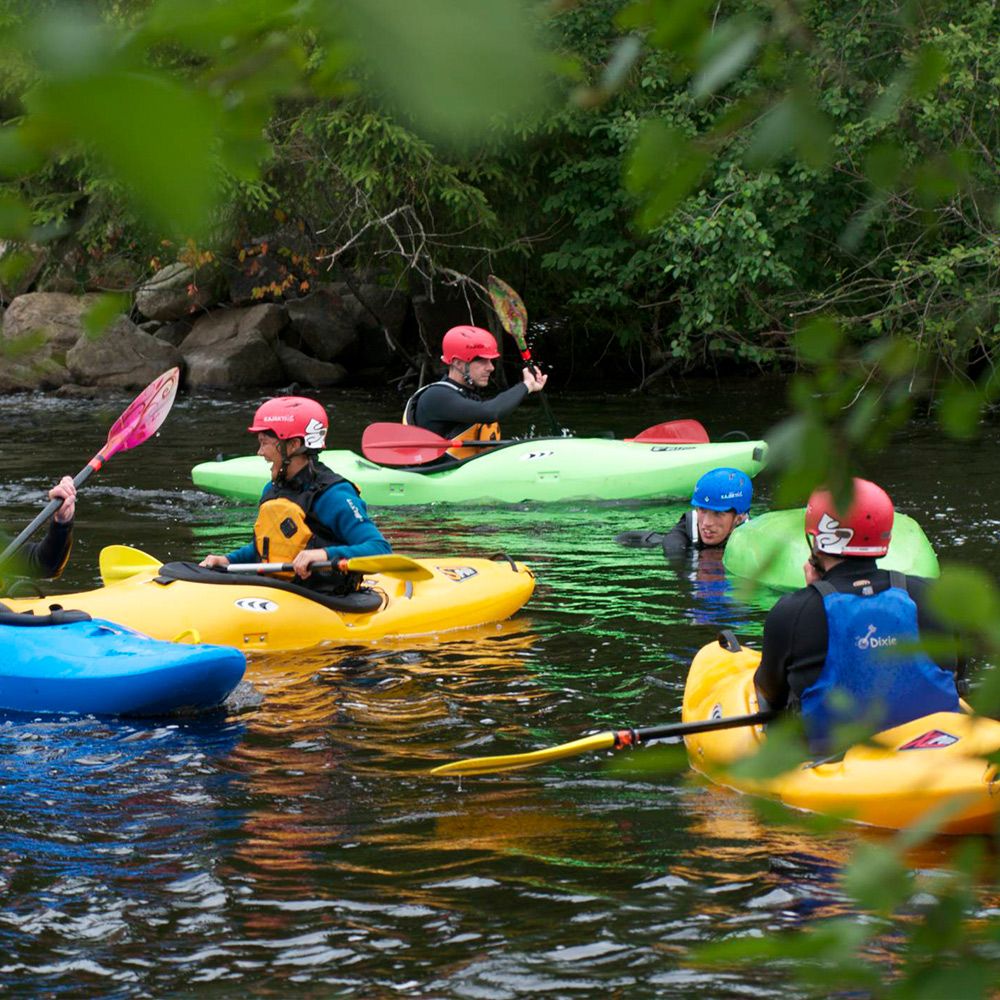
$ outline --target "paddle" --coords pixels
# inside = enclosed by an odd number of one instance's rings
[[[653,444],[662,443],[688,444],[695,443],[710,443],[710,438],[707,431],[699,421],[692,419],[679,419],[658,424],[645,429],[633,438],[625,438],[629,442]]]
[[[534,362],[526,341],[527,314],[525,305],[518,293],[502,280],[493,275],[487,275],[487,290],[494,308],[505,330],[513,337],[523,360],[538,374],[538,367]],[[546,417],[554,433],[561,434],[563,429],[553,415],[547,399],[541,390],[538,392]]]
[[[105,585],[128,578],[142,572],[159,569],[163,565],[161,561],[141,550],[127,545],[115,544],[102,548],[99,557],[99,567],[102,580]]]
[[[358,557],[347,559],[318,561],[311,564],[311,569],[335,568],[343,572],[359,572],[367,575],[380,574],[414,581],[432,579],[434,573],[419,562],[406,556],[390,554],[380,556]],[[292,563],[267,563],[233,564],[217,568],[228,573],[244,573],[265,574],[294,572]]]
[[[99,565],[103,582],[107,584],[133,576],[140,573],[158,569],[163,565],[161,561],[139,549],[124,545],[113,545],[103,548],[100,554]],[[412,558],[396,554],[361,557],[336,562],[338,569],[369,574],[379,573],[411,580],[425,580],[433,577],[433,572]],[[291,563],[258,563],[254,564],[231,564],[220,569],[226,572],[238,572],[262,574],[292,571]],[[331,560],[312,564],[318,568],[328,568],[334,564]]]
[[[179,381],[179,368],[175,367],[162,374],[145,388],[116,420],[109,432],[103,447],[74,478],[73,483],[78,488],[116,454],[142,444],[156,432],[165,420],[173,404]],[[24,530],[0,554],[0,565],[7,561],[39,527],[48,521],[64,503],[61,498],[52,499]]]
[[[423,428],[399,423],[377,422],[366,427],[362,437],[362,450],[366,457],[381,464],[398,465],[423,464],[441,457],[452,447],[497,447],[518,443],[517,440],[475,440],[467,441],[460,438],[449,439]]]
[[[523,754],[464,759],[433,768],[430,773],[437,775],[458,775],[494,773],[528,768],[552,761],[599,750],[615,750],[641,745],[648,741],[762,724],[775,718],[778,713],[774,711],[763,711],[752,714],[643,728],[604,732],[581,738],[568,743]]]
[[[501,447],[526,441],[565,440],[566,437],[498,440],[465,440],[458,438],[450,439],[420,427],[393,422],[375,422],[366,428],[362,437],[362,451],[367,458],[384,465],[417,465],[433,461],[441,457],[452,447]],[[658,424],[648,429],[635,438],[626,440],[649,444],[654,443],[692,444],[708,442],[708,435],[697,421],[687,419]],[[648,432],[656,432],[650,439],[642,437]]]

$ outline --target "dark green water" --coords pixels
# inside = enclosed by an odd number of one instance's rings
[[[572,760],[521,774],[446,781],[427,777],[427,767],[460,756],[523,751],[573,738],[587,730],[676,720],[688,661],[723,626],[759,635],[764,611],[740,603],[716,571],[667,564],[658,552],[621,549],[611,539],[623,529],[670,526],[681,505],[572,505],[374,512],[398,551],[418,555],[508,552],[536,569],[539,589],[522,614],[509,622],[447,637],[257,658],[246,675],[263,700],[217,717],[146,722],[0,715],[0,928],[4,991],[15,996],[400,996],[489,998],[618,995],[671,997],[790,996],[787,976],[777,970],[719,975],[683,965],[684,949],[695,942],[801,924],[845,911],[836,873],[861,833],[835,833],[820,844],[793,830],[762,827],[740,798],[690,779],[677,757],[658,750]],[[245,538],[253,509],[194,491],[187,471],[216,452],[247,452],[253,442],[243,431],[257,399],[182,396],[158,439],[117,458],[81,492],[73,561],[58,590],[82,589],[97,583],[97,554],[106,543],[136,544],[163,559],[196,558]],[[942,441],[930,425],[915,425],[880,465],[878,477],[904,511],[920,519],[939,552],[992,568],[997,556],[998,434],[989,427],[982,442],[958,446]],[[14,531],[29,520],[57,475],[79,471],[130,397],[121,395],[95,403],[36,397],[0,399],[3,437],[2,523]],[[781,385],[748,382],[686,385],[677,398],[553,398],[556,414],[579,433],[632,433],[666,418],[698,416],[717,434],[739,427],[758,437],[781,415]],[[398,418],[399,400],[332,394],[333,445],[355,448],[365,422]],[[911,859],[917,867],[946,864],[948,848],[939,842]],[[508,426],[523,432],[531,414]]]

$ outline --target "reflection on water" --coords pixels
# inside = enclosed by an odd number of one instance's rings
[[[0,876],[5,988],[15,995],[129,996],[301,992],[305,995],[509,997],[611,993],[788,996],[787,976],[778,969],[711,975],[682,965],[683,949],[695,942],[790,925],[848,910],[836,879],[861,834],[854,829],[815,839],[791,827],[763,826],[742,797],[692,780],[653,751],[591,755],[524,772],[444,781],[427,776],[430,766],[462,756],[523,751],[564,742],[587,731],[676,720],[689,657],[723,627],[759,637],[766,601],[744,599],[711,558],[667,562],[659,550],[625,549],[612,541],[620,531],[673,525],[683,505],[644,503],[373,512],[397,550],[416,555],[510,553],[538,572],[538,589],[523,613],[509,622],[434,637],[252,657],[246,677],[262,700],[228,716],[138,724],[110,719],[0,719]],[[81,491],[76,548],[67,576],[50,589],[68,591],[95,584],[98,551],[107,543],[131,543],[165,560],[195,558],[245,541],[254,509],[196,492],[187,479],[189,467],[216,452],[247,452],[246,419],[256,400],[223,397],[180,399],[158,439],[116,459]],[[948,448],[920,428],[885,461],[884,479],[937,542],[988,565],[995,553],[996,442]],[[128,398],[93,403],[48,399],[0,399],[5,438],[2,523],[12,530],[29,521],[57,474],[76,471],[97,448]],[[354,446],[364,422],[398,417],[399,401],[342,392],[333,401],[334,446]],[[583,432],[637,430],[634,400],[560,402],[560,417]],[[738,425],[758,437],[775,414],[761,412],[756,386],[708,387],[723,431]],[[701,391],[651,407],[643,423],[700,413]],[[947,864],[949,845],[936,843],[907,859],[927,872]],[[981,475],[970,484],[960,471],[974,458]]]

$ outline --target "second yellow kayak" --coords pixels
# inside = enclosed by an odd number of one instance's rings
[[[762,726],[703,733],[685,738],[692,767],[719,783],[746,792],[776,798],[791,807],[840,816],[864,824],[894,829],[906,828],[939,808],[947,812],[939,830],[949,834],[993,832],[1000,809],[1000,785],[996,767],[985,758],[1000,750],[1000,721],[962,713],[940,712],[876,734],[869,743],[852,746],[842,757],[827,762],[802,764],[773,779],[751,780],[735,777],[728,768],[735,762],[756,753],[767,736]],[[753,677],[761,652],[744,647],[733,652],[716,642],[702,648],[693,659],[685,690],[682,714],[684,722],[748,714],[759,710]]]

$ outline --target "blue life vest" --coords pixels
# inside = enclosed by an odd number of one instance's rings
[[[835,725],[851,722],[869,724],[872,732],[897,726],[931,713],[961,709],[953,672],[941,668],[919,649],[900,652],[899,648],[918,642],[917,607],[906,589],[905,575],[891,571],[889,588],[877,594],[842,593],[826,580],[812,584],[822,596],[828,624],[828,645],[825,663],[819,678],[801,694],[802,719],[813,750],[826,750]]]

